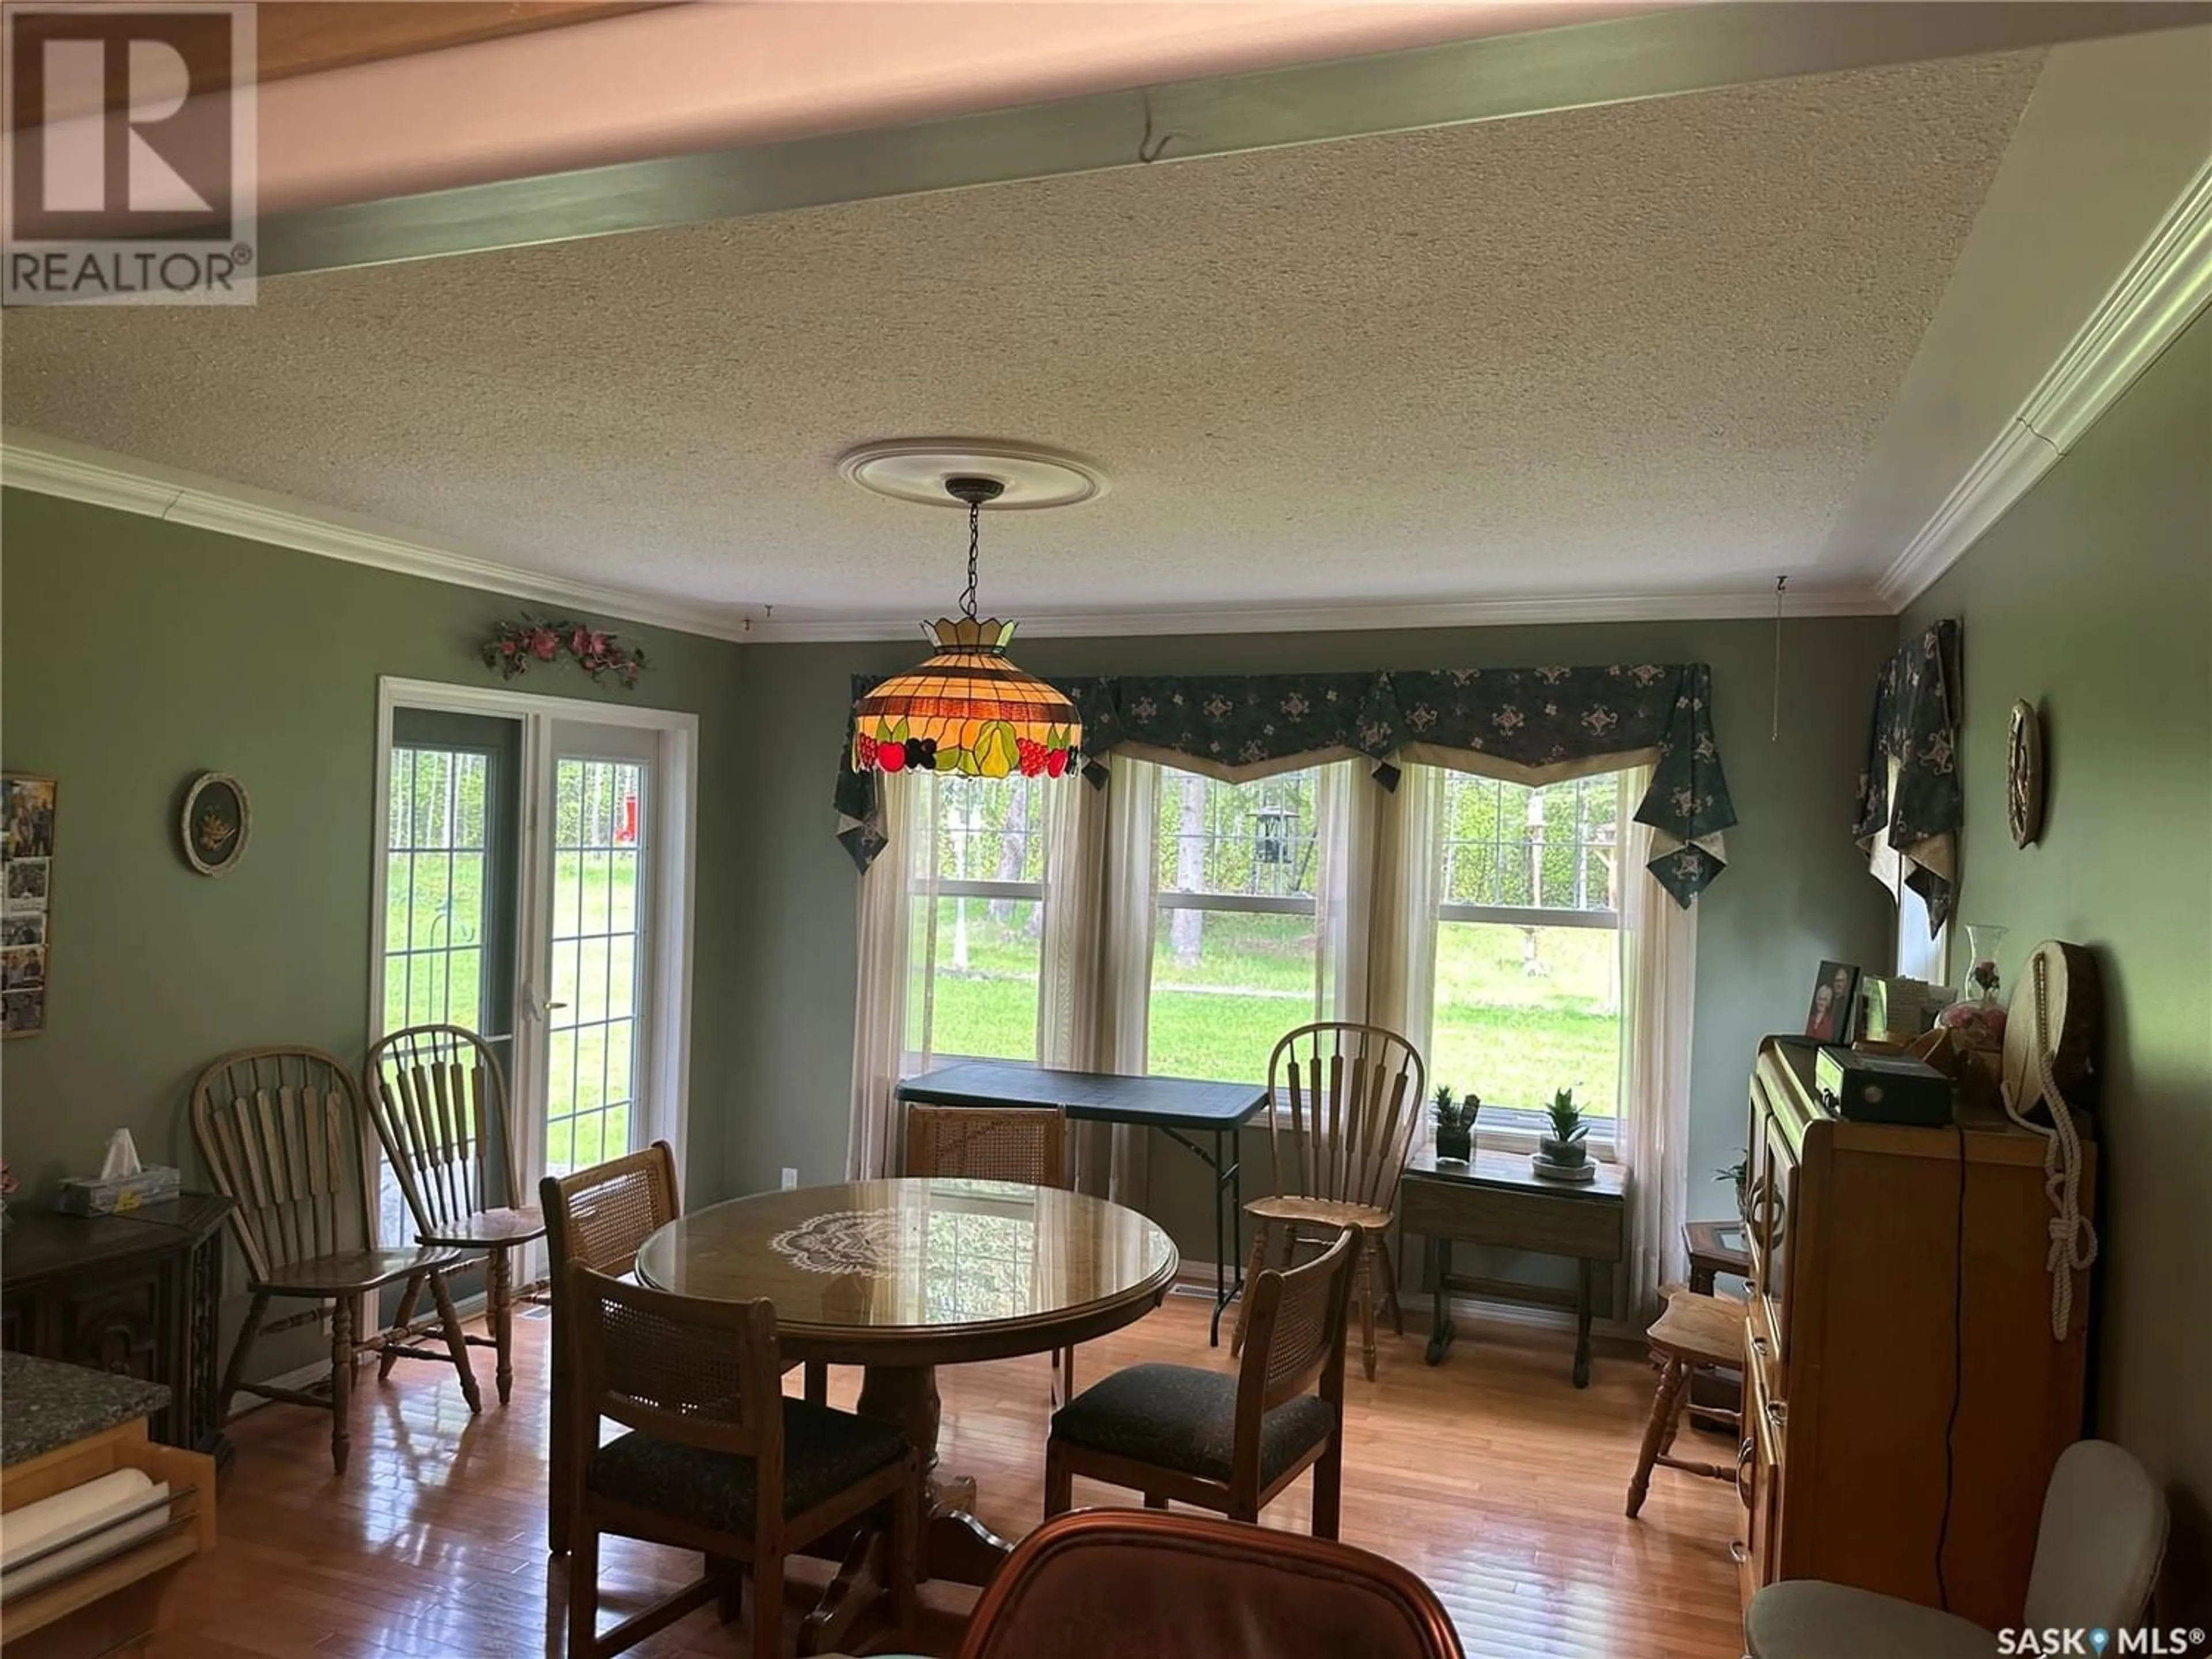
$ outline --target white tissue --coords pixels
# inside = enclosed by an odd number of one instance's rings
[[[118,1128],[110,1135],[100,1176],[103,1181],[141,1173],[143,1168],[131,1132],[127,1128]]]

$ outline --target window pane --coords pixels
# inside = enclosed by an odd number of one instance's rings
[[[940,896],[933,908],[927,898],[917,899],[909,947],[915,969],[909,977],[905,1045],[913,1052],[944,1056],[1035,1060],[1037,1057],[1037,1025],[1043,906],[1038,900]]]
[[[1277,897],[1315,896],[1320,875],[1317,834],[1317,771],[1310,769],[1247,784],[1230,784],[1187,773],[1168,770],[1159,787],[1158,885],[1159,891]]]
[[[935,828],[936,876],[941,881],[968,880],[1042,883],[1046,851],[1044,778],[981,779],[951,773],[930,778],[927,793],[916,807]],[[920,873],[927,875],[928,854],[925,849]]]
[[[1571,1087],[1585,1114],[1610,1118],[1617,1112],[1620,1021],[1617,932],[1601,927],[1522,927],[1502,924],[1447,922],[1439,927],[1436,1002],[1429,1056],[1431,1081],[1480,1094],[1488,1107],[1542,1109],[1559,1088]]]
[[[1316,924],[1313,916],[1165,909],[1159,914],[1150,1006],[1149,1067],[1152,1073],[1258,1084],[1266,1081],[1268,1058],[1281,1035],[1316,1016]]]

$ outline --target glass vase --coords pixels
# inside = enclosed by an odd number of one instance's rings
[[[2002,999],[1996,954],[2008,929],[1993,924],[1966,924],[1968,965],[1958,999],[1938,1016],[1938,1025],[1953,1033],[1954,1041],[1969,1049],[1992,1050],[2002,1048],[2007,1009]]]

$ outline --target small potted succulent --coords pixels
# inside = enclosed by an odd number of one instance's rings
[[[1432,1111],[1436,1136],[1436,1156],[1439,1162],[1466,1163],[1472,1158],[1473,1134],[1482,1103],[1480,1096],[1470,1091],[1463,1099],[1456,1099],[1449,1085],[1439,1085],[1432,1097]]]
[[[1750,1218],[1749,1186],[1750,1179],[1748,1151],[1740,1149],[1739,1157],[1732,1164],[1721,1167],[1715,1171],[1716,1178],[1729,1183],[1734,1190],[1739,1215],[1748,1224]]]
[[[1531,1158],[1537,1174],[1572,1181],[1589,1180],[1595,1175],[1585,1142],[1588,1127],[1569,1088],[1559,1091],[1547,1111],[1548,1130],[1540,1139],[1540,1149]]]

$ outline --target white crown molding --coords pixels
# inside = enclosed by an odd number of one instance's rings
[[[1211,610],[1103,611],[1018,615],[1020,638],[1304,633],[1617,623],[1772,619],[1775,605],[1771,587],[1716,593],[1584,593],[1469,600],[1411,601]],[[920,639],[920,629],[914,617],[775,619],[755,623],[748,641],[765,644]],[[1789,593],[1784,613],[1787,618],[1891,615],[1891,607],[1870,590],[1854,588]]]
[[[550,605],[574,606],[611,617],[731,641],[744,639],[752,619],[738,608],[677,604],[619,588],[574,581],[481,558],[457,547],[378,525],[372,520],[276,495],[134,459],[18,428],[0,428],[0,484],[101,506],[324,556]]]
[[[1929,587],[2063,456],[2212,299],[2212,163],[2206,164],[2191,182],[2001,434],[1992,442],[1875,585],[1886,609],[1900,611]]]

